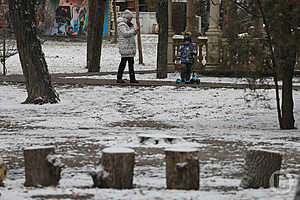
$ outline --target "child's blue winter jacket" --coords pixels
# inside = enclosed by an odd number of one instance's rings
[[[185,43],[181,45],[178,53],[178,59],[180,59],[181,63],[184,64],[193,64],[194,62],[194,56],[197,55],[197,51],[196,46],[192,43],[190,43],[188,44]]]

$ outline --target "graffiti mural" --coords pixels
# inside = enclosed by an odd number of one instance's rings
[[[42,5],[38,8],[46,10],[47,16],[48,17],[38,17],[38,19],[44,19],[40,24],[41,24],[42,30],[46,35],[57,35],[74,36],[78,36],[87,34],[88,24],[88,0],[49,0],[47,6]],[[107,2],[105,14],[105,18],[104,29],[107,32],[103,34],[108,34],[109,32],[108,30],[110,25],[109,21],[110,21],[109,13],[110,5],[110,1],[105,1]],[[37,10],[37,17],[39,14],[44,12]],[[48,22],[52,20],[52,24]]]
[[[10,23],[9,12],[8,5],[0,5],[0,29],[5,28],[10,28],[9,25],[10,27]]]
[[[47,35],[58,35],[77,36],[82,34],[86,34],[88,22],[87,20],[88,16],[87,8],[88,6],[87,0],[48,0],[47,11],[54,14],[53,22],[53,26],[47,26],[47,29],[43,32]]]
[[[88,0],[37,0],[38,3],[36,7],[36,17],[38,28],[40,33],[46,35],[76,36],[85,35],[87,34],[88,24]],[[103,33],[104,37],[109,36],[110,32],[110,17],[112,0],[106,1],[105,17]],[[0,10],[0,30],[5,24],[8,29],[10,19],[8,11],[8,3],[4,3],[0,5],[4,8]]]

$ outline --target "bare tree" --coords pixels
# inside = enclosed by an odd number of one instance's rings
[[[40,41],[37,37],[37,27],[35,10],[36,0],[8,0],[9,5],[10,17],[17,42],[17,46],[18,50],[25,81],[28,96],[24,103],[33,104],[56,103],[60,100],[55,90],[52,86],[51,79],[48,69],[44,54],[42,50]]]
[[[103,32],[104,18],[105,12],[106,0],[89,0],[89,23],[87,41],[87,64],[88,72],[98,72],[100,71],[101,51],[102,50]]]
[[[239,9],[244,11],[251,15],[255,22],[256,26],[260,23],[259,20],[262,19],[261,25],[264,25],[265,35],[264,41],[266,44],[269,53],[268,58],[259,59],[259,56],[264,57],[258,52],[262,52],[262,50],[258,48],[259,44],[254,48],[252,55],[255,54],[256,64],[260,62],[262,66],[264,65],[274,75],[274,79],[276,91],[277,110],[280,129],[295,129],[295,122],[293,110],[294,108],[293,93],[292,82],[296,61],[297,51],[299,54],[299,48],[297,44],[300,42],[299,32],[300,24],[300,2],[296,0],[269,1],[253,0],[237,1],[239,0],[229,0],[239,7]],[[280,102],[278,79],[282,79],[283,84],[281,97],[282,101]],[[237,53],[233,52],[232,55],[233,58]],[[235,47],[236,51],[240,49]],[[260,34],[256,34],[258,37]]]
[[[297,48],[297,44],[300,40],[299,35],[300,21],[300,2],[296,0],[288,0],[273,2],[268,1],[262,4],[261,0],[256,0],[259,9],[263,19],[267,36],[267,40],[271,54],[272,61],[275,74],[274,78],[276,86],[278,118],[281,129],[291,129],[295,128],[295,123],[293,110],[294,108],[293,93],[292,82],[296,62]],[[278,75],[278,71],[282,76],[282,97],[281,110],[278,94],[278,85],[277,81]]]

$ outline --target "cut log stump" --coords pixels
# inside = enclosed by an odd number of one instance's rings
[[[0,187],[3,187],[4,185],[4,183],[3,182],[6,176],[6,165],[4,161],[0,158]]]
[[[55,147],[51,146],[47,146],[43,147],[42,146],[38,147],[32,147],[24,149],[25,171],[25,181],[24,185],[27,187],[48,186],[57,186],[61,177],[61,173],[62,165],[59,158],[54,153]]]
[[[89,175],[91,175],[94,183],[94,187],[105,188],[124,189],[128,189],[133,188],[134,165],[135,163],[135,153],[133,149],[127,148],[105,148],[102,152],[102,156],[98,167],[95,172],[93,172]]]
[[[250,188],[254,188],[254,189],[262,187],[265,188],[269,188],[270,186],[279,187],[279,174],[275,174],[273,173],[281,169],[282,157],[280,153],[275,152],[271,152],[263,150],[259,150],[253,149],[254,150],[249,150],[246,154],[245,158],[244,175],[241,181],[240,186],[245,189]]]
[[[171,148],[165,150],[166,158],[166,180],[168,189],[176,189],[195,190],[199,190],[199,180],[200,182],[199,173],[200,171],[198,155],[198,150],[194,148]]]

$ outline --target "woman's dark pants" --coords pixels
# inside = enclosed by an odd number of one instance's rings
[[[129,65],[129,75],[130,81],[134,81],[135,80],[134,63],[134,57],[122,57],[121,60],[120,64],[118,69],[117,80],[122,80],[123,73],[126,66],[127,61]]]

